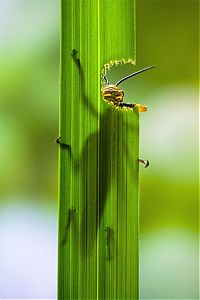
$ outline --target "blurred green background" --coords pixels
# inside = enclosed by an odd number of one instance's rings
[[[136,2],[137,6],[137,63],[135,67],[130,65],[113,67],[108,74],[109,79],[114,82],[126,75],[149,65],[156,64],[157,68],[139,75],[125,82],[120,86],[124,89],[126,100],[148,105],[148,112],[140,115],[141,158],[150,159],[150,167],[146,169],[140,167],[141,182],[140,197],[140,299],[198,299],[199,282],[198,275],[198,242],[199,238],[198,227],[198,169],[199,165],[198,138],[198,74],[199,62],[198,25],[199,1],[167,1],[141,0]],[[0,0],[0,86],[1,94],[0,127],[1,142],[0,147],[0,232],[1,239],[0,256],[0,298],[56,298],[57,256],[57,147],[54,141],[58,133],[59,87],[59,61],[60,3],[56,0]],[[120,37],[122,42],[127,37]]]

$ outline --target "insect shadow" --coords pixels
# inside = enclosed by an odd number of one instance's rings
[[[117,153],[121,153],[121,148],[123,145],[124,157],[131,157],[128,153],[127,142],[122,134],[119,140],[119,131],[130,130],[133,132],[136,129],[125,121],[124,114],[114,109],[110,106],[102,113],[99,115],[86,93],[85,84],[84,72],[79,58],[77,58],[77,51],[73,50],[71,54],[75,63],[77,66],[80,78],[80,85],[81,99],[82,103],[87,109],[96,119],[100,118],[100,125],[99,130],[89,135],[86,140],[82,149],[80,157],[76,159],[71,155],[73,165],[75,172],[80,172],[80,177],[82,181],[80,182],[81,188],[81,203],[84,203],[81,213],[80,240],[81,253],[85,256],[89,256],[92,252],[97,241],[97,232],[102,220],[105,209],[108,192],[112,183],[117,184],[117,181],[122,179],[116,177],[119,161],[123,162],[124,158]],[[104,229],[105,235],[105,250],[106,248],[106,232]],[[112,235],[114,237],[114,231],[111,227]],[[116,201],[123,201],[123,199],[116,199]],[[121,175],[125,174],[122,169]],[[121,168],[123,168],[123,164],[121,162]],[[110,252],[108,257],[111,257]],[[104,225],[108,226],[109,224]]]

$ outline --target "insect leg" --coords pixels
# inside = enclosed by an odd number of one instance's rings
[[[106,249],[107,247],[106,259],[109,260],[111,259],[111,240],[112,230],[108,225],[105,230],[106,232],[106,236],[107,234],[106,239],[106,247],[107,245]]]
[[[61,137],[57,137],[56,139],[56,143],[60,145],[61,147],[66,148],[70,148],[70,145],[63,142],[62,141]]]
[[[144,167],[147,168],[148,167],[150,163],[149,164],[149,160],[145,160],[141,158],[139,158],[138,161],[143,164],[144,164]]]
[[[62,245],[64,246],[67,241],[68,235],[68,231],[70,227],[71,222],[72,222],[75,215],[74,215],[76,211],[77,210],[73,207],[71,208],[69,208],[68,211],[66,223],[65,233],[63,238]]]
[[[73,58],[75,62],[78,66],[80,69],[80,60],[77,56],[78,52],[76,49],[73,49],[71,55]]]
[[[118,106],[123,107],[133,108],[136,104],[134,103],[130,103],[120,102],[119,101]]]
[[[133,109],[136,105],[138,108],[140,113],[141,112],[146,112],[147,110],[147,106],[134,103],[129,103],[121,102],[117,104],[119,105],[118,106],[122,108],[123,107],[127,107],[131,109]]]

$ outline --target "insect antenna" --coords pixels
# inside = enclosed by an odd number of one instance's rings
[[[109,84],[109,83],[108,79],[105,74],[102,74],[105,81],[108,86]]]
[[[151,66],[150,66],[135,72],[119,80],[115,85],[117,86],[123,82],[124,81],[136,75],[148,70],[153,68],[157,66],[155,65]]]

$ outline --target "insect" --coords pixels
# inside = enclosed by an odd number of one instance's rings
[[[105,81],[105,83],[103,86],[101,91],[102,93],[103,100],[107,102],[116,108],[124,108],[124,107],[132,110],[136,105],[139,109],[139,112],[143,112],[147,111],[147,106],[134,103],[127,103],[123,102],[124,94],[124,92],[119,86],[122,82],[136,75],[153,68],[157,66],[153,65],[140,70],[133,73],[121,79],[115,84],[110,84],[105,74],[103,74],[103,77]]]

